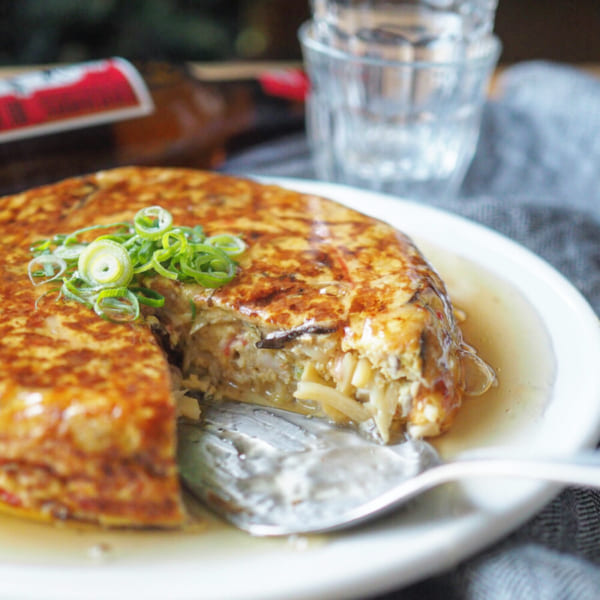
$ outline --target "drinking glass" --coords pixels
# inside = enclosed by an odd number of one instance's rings
[[[425,35],[425,26],[413,28],[421,37],[410,37],[400,25],[393,31],[369,26],[381,17],[379,13],[370,20],[361,20],[362,28],[352,28],[352,34],[329,36],[315,19],[305,23],[299,31],[305,66],[311,84],[307,102],[307,131],[317,176],[328,181],[336,181],[417,199],[442,195],[455,195],[473,158],[478,139],[482,112],[491,75],[499,57],[501,44],[489,30],[465,40],[466,25],[456,26],[456,37],[448,24],[443,35]],[[332,5],[357,4],[352,2],[327,2]]]

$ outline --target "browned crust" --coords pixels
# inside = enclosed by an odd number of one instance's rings
[[[442,429],[448,426],[462,394],[461,366],[455,351],[461,343],[441,281],[407,237],[388,226],[330,201],[246,180],[203,172],[174,169],[147,169],[131,167],[77,178],[0,200],[0,372],[0,502],[33,513],[88,519],[110,524],[171,525],[183,521],[175,461],[175,420],[166,360],[149,330],[142,325],[112,325],[81,306],[44,299],[33,309],[41,291],[31,285],[26,274],[31,241],[93,224],[129,220],[139,208],[160,203],[173,213],[175,223],[190,226],[201,223],[209,235],[226,231],[240,235],[250,245],[234,283],[216,291],[195,287],[194,301],[233,310],[275,332],[306,326],[341,332],[343,347],[371,353],[374,362],[386,355],[420,354],[427,380],[419,395],[436,395],[444,415]],[[420,409],[417,401],[412,417],[418,422]],[[343,293],[327,294],[329,285]]]

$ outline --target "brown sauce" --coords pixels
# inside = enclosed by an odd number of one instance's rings
[[[467,397],[451,429],[434,442],[444,456],[450,457],[463,450],[477,447],[502,445],[509,437],[511,441],[522,435],[526,435],[526,429],[541,416],[553,382],[555,373],[554,356],[549,336],[535,310],[518,290],[472,262],[460,257],[442,252],[421,241],[419,245],[445,281],[453,304],[466,313],[466,319],[461,325],[465,340],[476,349],[481,357],[495,369],[498,384],[481,396]]]

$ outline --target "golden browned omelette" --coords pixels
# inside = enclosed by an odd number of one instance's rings
[[[464,344],[442,281],[409,240],[390,226],[325,199],[232,177],[180,169],[123,168],[65,181],[0,200],[0,504],[19,513],[49,519],[76,518],[108,525],[175,526],[184,520],[176,463],[176,399],[180,386],[212,396],[288,408],[354,425],[386,442],[405,431],[414,436],[435,435],[449,427],[464,391],[463,357],[471,352]],[[27,276],[32,241],[95,224],[130,221],[138,210],[154,204],[170,210],[177,225],[202,225],[209,235],[226,232],[238,235],[248,244],[234,280],[218,290],[153,276],[143,283],[166,296],[164,308],[146,310],[143,320],[130,324],[115,324],[99,318],[94,312],[77,302],[42,298]]]

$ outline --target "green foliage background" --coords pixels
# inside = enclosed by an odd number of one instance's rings
[[[0,0],[0,64],[34,64],[62,61],[68,62],[119,55],[134,59],[198,60],[203,61],[254,58],[297,59],[300,55],[296,34],[297,27],[308,15],[308,0]]]

